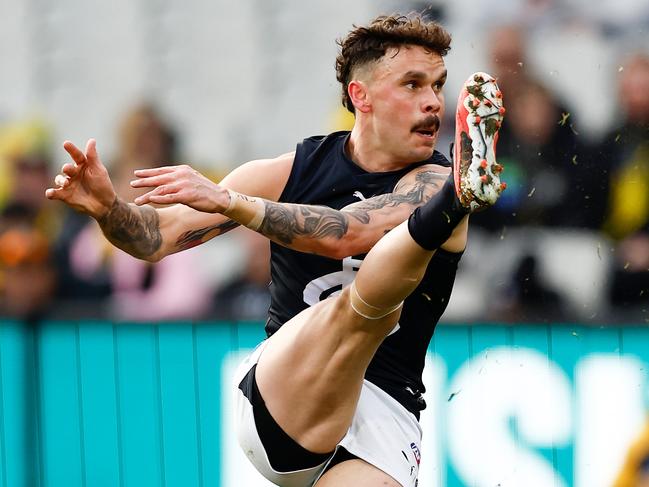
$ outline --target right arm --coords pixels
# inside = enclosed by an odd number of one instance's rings
[[[127,203],[117,196],[106,169],[99,159],[94,140],[90,140],[84,152],[67,140],[63,146],[74,162],[66,163],[55,179],[56,187],[47,189],[46,198],[62,200],[71,207],[96,219],[107,239],[117,247],[138,258],[154,262],[170,254],[193,247],[237,227],[239,224],[220,214],[208,213],[180,204],[157,209],[147,205],[141,206]],[[293,161],[293,153],[288,153],[273,159],[251,161],[237,168],[224,178],[220,185],[238,191],[259,195],[270,200],[278,199],[288,179]]]
[[[222,214],[279,244],[295,250],[337,259],[366,252],[387,232],[405,220],[414,209],[428,201],[439,189],[447,178],[450,169],[430,164],[415,168],[402,178],[391,193],[383,194],[352,204],[341,210],[323,206],[304,204],[281,203],[265,199],[254,193],[244,194],[214,184],[187,166],[172,166],[136,171],[136,175],[139,179],[132,182],[132,186],[152,188],[150,192],[136,198],[135,203],[140,204],[152,203],[161,204],[180,203],[207,213]],[[264,173],[257,173],[252,177],[263,178]]]

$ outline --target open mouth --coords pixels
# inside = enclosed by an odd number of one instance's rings
[[[433,138],[436,133],[436,130],[428,129],[419,129],[421,130],[417,130],[414,132],[425,137],[432,138]]]
[[[428,139],[433,139],[437,133],[440,126],[440,121],[438,117],[434,115],[427,117],[419,123],[412,128],[412,132],[419,134],[419,135]]]

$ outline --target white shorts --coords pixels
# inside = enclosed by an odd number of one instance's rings
[[[419,467],[422,430],[415,416],[389,395],[375,385],[365,380],[361,392],[360,398],[349,430],[337,447],[343,446],[348,452],[378,468],[392,477],[404,487],[416,487]],[[321,464],[315,467],[287,472],[278,472],[272,468],[256,428],[252,405],[238,386],[258,360],[264,347],[265,341],[236,369],[234,380],[236,395],[235,405],[237,422],[236,429],[239,443],[245,454],[259,472],[271,482],[284,487],[310,487],[318,480],[335,454]]]

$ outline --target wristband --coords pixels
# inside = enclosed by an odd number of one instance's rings
[[[227,209],[222,214],[254,231],[258,231],[265,217],[265,204],[263,199],[250,197],[231,190],[227,189],[230,197],[230,202]]]

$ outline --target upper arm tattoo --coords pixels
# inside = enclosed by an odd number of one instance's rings
[[[144,206],[140,207],[128,204],[118,198],[116,198],[111,208],[107,214],[98,220],[103,232],[110,241],[135,257],[144,258],[151,256],[161,247],[162,241],[159,225],[159,217],[157,212],[152,206]]]
[[[414,183],[408,183],[400,182],[395,187],[393,192],[370,198],[366,200],[355,203],[343,209],[343,211],[349,214],[360,222],[365,224],[369,223],[370,217],[369,211],[385,208],[395,207],[401,204],[408,204],[415,207],[423,204],[431,198],[441,186],[448,176],[429,170],[425,170],[416,174]]]
[[[296,237],[307,236],[315,239],[330,236],[339,239],[348,231],[348,221],[346,215],[339,211],[327,207],[304,205],[282,204],[266,201],[265,206],[265,215],[259,231],[267,237],[274,238],[287,245],[292,243]]]
[[[350,205],[341,211],[322,206],[286,204],[265,201],[265,215],[258,231],[269,238],[274,239],[284,244],[291,245],[297,237],[307,237],[318,239],[329,237],[340,239],[348,232],[350,216],[361,223],[367,225],[370,221],[370,211],[379,209],[393,207],[405,203],[414,206],[418,206],[426,202],[443,183],[447,176],[426,169],[416,174],[414,183],[399,183],[395,188],[393,193],[381,195]]]
[[[176,246],[181,250],[185,250],[196,246],[203,243],[203,238],[209,233],[215,230],[219,230],[216,235],[221,235],[239,226],[240,224],[232,220],[228,220],[223,223],[185,232],[179,236],[176,242]]]

